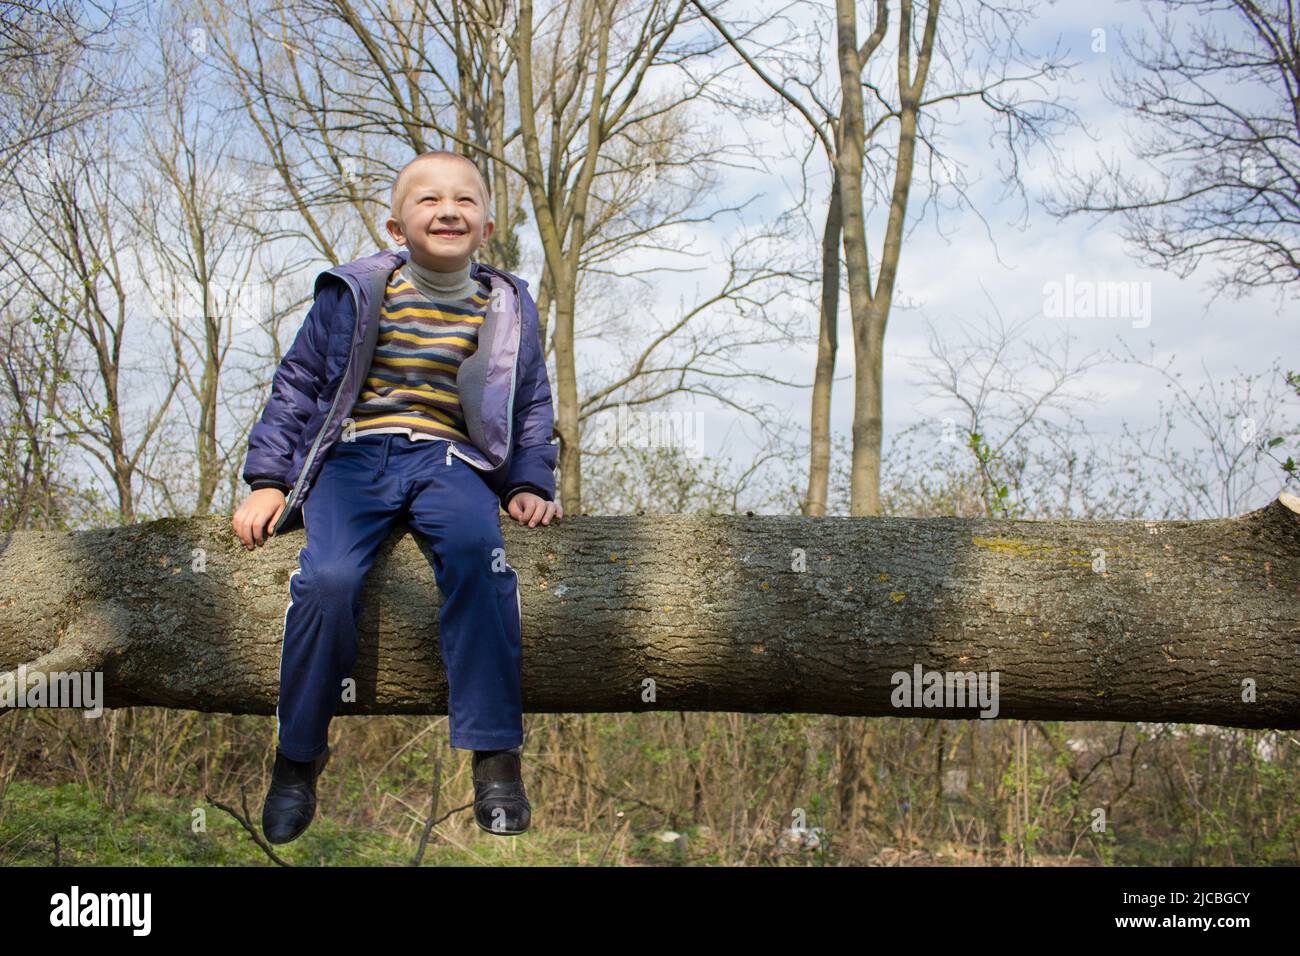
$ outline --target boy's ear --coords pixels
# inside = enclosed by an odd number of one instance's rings
[[[390,216],[386,221],[386,228],[396,244],[401,245],[405,245],[405,238],[402,231],[402,227],[400,222]]]

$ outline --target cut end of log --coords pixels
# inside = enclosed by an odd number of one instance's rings
[[[1285,491],[1279,493],[1278,500],[1281,504],[1295,514],[1300,516],[1300,496],[1295,495]]]
[[[56,675],[72,672],[92,672],[103,668],[111,655],[127,647],[131,638],[132,623],[128,611],[110,601],[90,603],[68,628],[61,642],[47,653],[10,671],[0,672],[0,681],[10,687],[26,681],[34,674],[41,674],[47,684],[58,682]],[[0,705],[0,714],[13,708],[6,705]]]

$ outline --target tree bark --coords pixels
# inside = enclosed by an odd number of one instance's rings
[[[811,402],[809,480],[803,510],[805,516],[825,517],[828,503],[831,448],[831,403],[838,346],[839,253],[842,231],[838,179],[833,177],[829,204],[822,236],[822,282],[820,299],[819,338]]]
[[[1284,493],[1268,506],[1232,519],[1163,522],[729,516],[568,517],[546,528],[505,528],[508,559],[519,575],[523,612],[525,709],[531,712],[727,711],[954,718],[976,716],[975,708],[895,708],[893,674],[914,671],[999,672],[997,717],[1065,720],[1177,721],[1246,727],[1299,728],[1300,718],[1300,498]],[[301,529],[274,539],[253,554],[238,545],[226,518],[205,516],[83,532],[16,532],[0,543],[0,669],[103,670],[105,706],[150,705],[215,712],[274,714],[289,576],[306,541]],[[339,714],[445,713],[446,686],[437,643],[438,592],[428,550],[400,523],[386,542],[364,592],[356,703],[343,703]],[[1246,680],[1255,682],[1255,701],[1242,701]]]

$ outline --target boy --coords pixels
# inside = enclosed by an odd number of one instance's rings
[[[494,570],[504,552],[498,505],[529,528],[564,516],[555,499],[552,396],[538,336],[536,307],[522,279],[470,259],[492,234],[490,196],[476,165],[457,153],[439,151],[418,155],[397,176],[387,228],[399,246],[326,271],[316,278],[314,305],[274,377],[271,397],[250,436],[243,476],[253,490],[232,519],[244,547],[260,546],[300,514],[308,537],[291,578],[281,659],[276,759],[263,813],[263,829],[270,843],[288,843],[304,832],[316,814],[315,781],[328,760],[327,729],[356,658],[361,586],[395,520],[402,517],[434,548],[436,580],[443,596],[438,631],[448,677],[451,746],[474,751],[475,821],[486,832],[507,836],[528,830],[531,811],[519,772],[522,740],[520,599],[515,569]]]

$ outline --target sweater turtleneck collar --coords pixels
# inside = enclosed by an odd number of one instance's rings
[[[472,261],[467,263],[463,268],[448,272],[428,269],[418,264],[409,255],[402,270],[407,278],[416,289],[429,298],[444,301],[458,301],[468,297],[479,291],[480,287],[478,280],[471,277]]]

